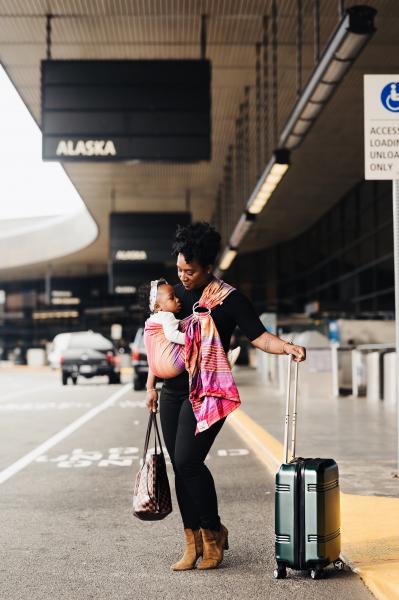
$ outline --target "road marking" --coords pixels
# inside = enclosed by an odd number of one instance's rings
[[[131,390],[131,384],[128,383],[98,406],[93,408],[83,415],[74,421],[69,425],[36,448],[2,471],[0,473],[0,485],[7,480],[30,464],[39,456],[50,449],[97,415],[111,405],[127,392]]]
[[[25,387],[23,388],[2,396],[0,396],[0,401],[2,402],[20,396],[31,394],[51,388],[54,389],[54,384],[46,384],[48,385],[41,386],[34,388]]]
[[[131,466],[133,462],[139,460],[141,450],[137,447],[113,447],[104,452],[101,450],[85,450],[81,448],[74,449],[69,453],[64,453],[52,458],[43,454],[36,458],[36,463],[52,463],[61,468],[78,468],[94,466],[102,467],[113,466]],[[245,448],[232,448],[230,449],[220,449],[215,452],[218,457],[248,456],[249,450]],[[167,465],[171,464],[170,458],[166,448],[162,447],[164,453],[165,461]],[[148,449],[148,455],[155,453],[155,447]],[[212,458],[209,452],[205,460]]]
[[[88,408],[93,405],[93,402],[63,400],[65,401],[30,401],[8,402],[0,403],[0,412],[34,412],[48,410],[62,410],[80,408]],[[147,407],[145,401],[133,400],[124,400],[113,405],[112,408],[116,407],[122,409],[143,408]]]
[[[119,408],[145,408],[146,404],[145,400],[133,400],[127,399],[118,403]]]
[[[114,447],[109,449],[107,458],[103,458],[106,454],[101,451],[85,450],[79,448],[74,450],[69,454],[64,454],[54,458],[49,458],[43,454],[35,460],[40,463],[49,462],[57,463],[57,467],[64,468],[74,467],[75,468],[93,466],[96,462],[98,467],[103,467],[111,465],[116,466],[131,466],[132,462],[139,459],[139,447]]]
[[[239,449],[221,449],[217,450],[217,455],[220,456],[241,456],[248,455],[250,450],[241,448]]]
[[[59,402],[49,401],[39,401],[37,402],[20,402],[0,404],[0,412],[22,412],[50,410],[51,409],[58,410],[62,410],[74,408],[88,408],[94,404],[91,402],[80,402],[70,401],[72,402],[64,401]]]

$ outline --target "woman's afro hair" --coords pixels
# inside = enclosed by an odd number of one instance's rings
[[[178,226],[175,237],[175,241],[172,247],[172,253],[175,257],[180,253],[183,255],[187,263],[191,263],[195,259],[201,266],[205,267],[212,264],[213,265],[220,250],[221,240],[220,234],[209,223],[203,222],[198,222],[187,226]]]

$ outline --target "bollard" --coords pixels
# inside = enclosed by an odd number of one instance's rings
[[[380,352],[369,352],[366,357],[366,390],[367,398],[371,400],[379,400],[381,396],[381,388],[380,365]]]
[[[390,352],[385,354],[383,358],[384,370],[384,404],[394,407],[396,406],[396,352]]]

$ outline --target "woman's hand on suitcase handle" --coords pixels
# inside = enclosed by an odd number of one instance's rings
[[[266,331],[251,342],[253,346],[263,351],[268,353],[281,355],[282,354],[292,354],[294,362],[300,362],[306,359],[306,351],[304,347],[287,342],[275,335]]]
[[[153,411],[154,412],[158,412],[158,394],[157,390],[154,388],[152,389],[147,389],[146,400],[146,405],[148,409],[149,412]]]
[[[293,357],[294,362],[301,362],[305,360],[306,360],[306,350],[304,347],[290,343],[291,342],[285,342],[283,346],[283,350],[285,354],[290,355],[290,353]]]

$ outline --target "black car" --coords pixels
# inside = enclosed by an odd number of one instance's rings
[[[60,360],[60,364],[62,372],[62,384],[66,385],[71,377],[73,384],[77,383],[78,376],[89,378],[99,375],[107,375],[110,384],[116,384],[120,383],[120,360],[113,342],[99,333],[90,331],[72,333],[69,340],[66,348],[63,352]]]
[[[132,353],[133,381],[133,389],[137,391],[145,389],[148,373],[148,367],[147,354],[144,342],[144,330],[141,326],[137,331],[134,341],[131,345]]]

